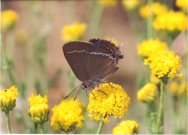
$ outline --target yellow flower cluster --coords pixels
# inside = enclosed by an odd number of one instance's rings
[[[162,13],[165,13],[168,9],[165,5],[157,2],[152,3],[151,5],[147,5],[149,4],[143,6],[139,9],[139,13],[143,18],[147,18],[152,15],[158,15]]]
[[[29,104],[29,108],[28,111],[29,115],[34,123],[39,123],[41,124],[47,121],[48,121],[49,109],[47,96],[41,97],[43,96],[38,95],[36,96],[32,94],[29,98],[28,100]]]
[[[112,7],[116,6],[117,2],[117,0],[98,0],[99,4],[103,5],[104,6],[112,6]]]
[[[8,89],[0,90],[0,110],[6,112],[11,111],[16,105],[16,99],[18,94],[18,90],[17,90],[16,86],[13,86]]]
[[[137,134],[138,132],[138,130],[139,126],[137,122],[132,120],[125,120],[127,121],[122,121],[120,124],[113,128],[113,134]]]
[[[179,70],[181,66],[180,62],[180,58],[179,56],[174,54],[174,52],[170,51],[161,51],[154,53],[149,57],[146,59],[145,59],[144,63],[145,65],[149,65],[149,67],[151,70],[152,74],[154,74],[157,78],[161,79],[162,78],[171,78],[177,75],[177,71]]]
[[[176,5],[184,10],[186,10],[188,7],[188,0],[176,0]]]
[[[81,128],[83,123],[84,118],[83,114],[84,108],[83,104],[78,100],[68,99],[67,100],[63,100],[60,104],[54,107],[52,111],[53,111],[53,113],[51,119],[51,127],[56,131],[62,131],[68,132],[74,130],[76,128]]]
[[[11,10],[5,10],[1,12],[1,27],[2,31],[4,31],[11,30],[14,26],[18,19],[18,15],[15,11]]]
[[[157,78],[154,74],[150,74],[150,82],[156,84],[156,85],[160,83],[160,79]]]
[[[157,16],[154,20],[153,22],[153,26],[155,30],[165,30],[170,32],[177,31],[182,31],[186,30],[188,22],[188,18],[183,12],[169,11],[168,12],[162,13]]]
[[[173,80],[172,82],[168,83],[168,89],[172,94],[176,96],[180,96],[188,94],[188,83],[185,81],[183,81],[179,80],[181,81]]]
[[[71,25],[67,25],[63,27],[62,32],[62,37],[63,41],[67,42],[75,40],[80,40],[86,30],[87,25],[84,23],[80,23],[76,22]]]
[[[156,98],[158,94],[158,92],[156,84],[152,83],[149,83],[147,84],[143,87],[137,92],[137,98],[140,102],[144,102],[149,103],[153,102]]]
[[[141,0],[122,0],[123,7],[128,10],[133,10],[137,8],[141,2]]]
[[[148,57],[152,54],[157,51],[165,50],[169,49],[168,48],[166,43],[161,41],[158,39],[148,39],[146,40],[145,40],[141,43],[138,44],[138,54],[144,57]]]
[[[89,102],[87,110],[89,111],[89,117],[97,121],[101,119],[104,121],[102,122],[108,122],[109,120],[109,116],[113,116],[121,118],[122,116],[123,118],[124,113],[128,111],[128,107],[130,103],[130,98],[124,90],[120,85],[116,84],[109,82],[111,83],[103,83],[93,89],[89,96]]]

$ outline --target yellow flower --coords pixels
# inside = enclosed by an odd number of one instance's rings
[[[89,102],[87,110],[89,111],[89,114],[88,114],[90,118],[95,120],[97,121],[101,119],[104,121],[102,122],[108,122],[109,120],[109,116],[113,116],[121,118],[122,116],[123,118],[124,113],[128,111],[128,107],[130,103],[130,98],[121,86],[117,84],[111,82],[109,83],[103,83],[93,89],[89,96]]]
[[[73,23],[74,24],[64,26],[62,30],[62,39],[66,42],[72,41],[75,40],[80,40],[84,33],[86,29],[87,25],[84,23],[80,23],[77,22]]]
[[[185,79],[184,81],[180,80],[174,80],[169,83],[168,84],[168,89],[173,95],[177,96],[181,96],[185,94],[186,95],[188,87],[188,83],[186,83]]]
[[[132,120],[125,120],[127,121],[122,121],[120,124],[113,128],[113,134],[137,134],[138,132],[138,130],[139,126],[137,122]]]
[[[182,31],[186,30],[188,22],[188,17],[184,14],[182,13],[184,12],[169,11],[168,12],[159,14],[154,20],[153,22],[153,26],[155,30],[165,30],[170,32],[177,31]]]
[[[166,50],[168,49],[167,44],[165,42],[161,41],[158,39],[149,39],[145,40],[141,43],[138,44],[138,53],[139,55],[144,57],[148,57],[152,54],[157,51]]]
[[[145,65],[149,65],[149,67],[151,70],[152,74],[154,74],[157,78],[162,79],[172,78],[173,77],[177,75],[177,71],[179,70],[181,66],[180,62],[180,58],[179,56],[174,54],[174,52],[170,51],[159,51],[155,53],[154,53],[149,57],[146,59],[145,59],[144,63]]]
[[[84,107],[82,103],[78,100],[68,99],[67,100],[63,100],[60,104],[54,107],[52,111],[53,111],[53,113],[51,119],[51,126],[55,131],[59,131],[63,130],[63,131],[67,132],[71,131],[76,128],[81,128],[83,124],[84,117],[83,115]]]
[[[16,105],[16,99],[18,94],[18,90],[17,90],[16,86],[13,86],[8,89],[0,90],[0,110],[6,112],[8,112],[12,110]]]
[[[157,84],[156,85],[160,83],[160,79],[158,79],[153,73],[152,75],[151,73],[150,78],[151,83]]]
[[[48,121],[49,109],[47,96],[42,97],[42,96],[39,95],[35,96],[32,94],[29,98],[28,103],[29,101],[29,107],[28,111],[29,115],[33,121],[35,123],[39,123],[41,124],[47,121]]]
[[[128,10],[133,10],[138,7],[138,6],[141,2],[141,0],[122,0],[123,7]]]
[[[147,5],[149,4],[143,6],[139,9],[139,13],[143,18],[147,18],[152,15],[158,15],[162,13],[165,13],[166,12],[168,8],[167,9],[166,5],[156,2],[152,3],[151,5]]]
[[[186,10],[188,7],[188,0],[176,0],[176,5],[184,10]]]
[[[14,26],[18,19],[18,15],[15,11],[11,10],[5,10],[1,12],[1,27],[2,31],[5,31],[13,29]]]
[[[118,47],[119,45],[119,41],[116,39],[112,37],[110,38],[104,38],[107,40],[114,44],[114,45]]]
[[[158,92],[156,84],[150,83],[147,84],[143,87],[137,92],[137,99],[142,102],[150,103],[154,101],[156,98],[158,94]]]
[[[98,0],[99,3],[104,6],[112,6],[112,7],[116,6],[117,2],[117,0]]]

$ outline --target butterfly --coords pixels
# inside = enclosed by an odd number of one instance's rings
[[[104,78],[118,70],[117,64],[118,64],[119,59],[123,59],[123,56],[120,50],[120,48],[113,43],[107,40],[101,39],[90,39],[89,42],[77,41],[69,42],[63,45],[62,49],[65,57],[72,70],[75,75],[82,83],[81,85],[83,89],[87,89],[87,88],[91,89],[100,84]]]

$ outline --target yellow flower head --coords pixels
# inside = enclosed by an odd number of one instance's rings
[[[152,54],[157,51],[165,50],[169,49],[168,48],[166,43],[161,41],[158,39],[147,39],[149,40],[144,40],[143,42],[138,44],[138,53],[139,55],[144,57],[148,57]]]
[[[188,7],[188,0],[176,0],[176,5],[184,10],[186,10]]]
[[[138,130],[139,126],[137,122],[132,120],[125,120],[127,121],[122,121],[120,124],[113,128],[113,134],[137,134],[138,132]]]
[[[18,19],[18,15],[15,11],[11,10],[5,10],[1,12],[1,27],[2,31],[5,31],[13,29],[14,26]]]
[[[175,96],[179,96],[186,95],[188,90],[188,83],[184,80],[175,79],[173,80],[169,83],[168,84],[168,90]]]
[[[154,74],[150,74],[150,79],[151,83],[157,84],[156,85],[160,83],[160,79],[157,78]]]
[[[16,99],[18,94],[18,90],[17,90],[16,86],[13,86],[8,89],[0,90],[0,110],[6,112],[11,111],[16,105]]]
[[[29,107],[28,111],[29,115],[35,124],[36,123],[43,123],[47,121],[48,121],[49,109],[47,96],[41,97],[43,96],[38,95],[36,96],[32,94],[29,98],[28,103],[29,101]]]
[[[152,3],[151,5],[147,5],[149,4],[143,6],[143,7],[140,8],[139,13],[143,18],[147,18],[152,15],[158,15],[162,13],[165,13],[166,12],[168,8],[163,4],[156,2]]]
[[[156,84],[150,83],[147,84],[143,87],[137,92],[137,98],[140,102],[144,102],[149,103],[153,102],[156,98],[158,94],[158,92]]]
[[[112,6],[112,7],[116,6],[117,2],[117,0],[98,0],[99,3],[104,6]]]
[[[188,22],[188,18],[184,13],[179,11],[180,12],[172,11],[167,11],[169,12],[162,13],[157,16],[154,20],[153,22],[153,26],[155,30],[163,30],[171,32],[176,31],[182,31],[186,30]]]
[[[97,121],[101,119],[104,121],[102,122],[108,122],[109,120],[109,116],[113,116],[121,118],[122,116],[123,118],[124,113],[128,111],[128,107],[130,103],[130,98],[124,90],[120,85],[116,84],[109,82],[111,83],[103,83],[93,89],[89,96],[89,102],[87,110],[89,111],[89,117]]]
[[[118,40],[112,37],[110,38],[104,38],[114,44],[117,48],[118,47],[120,43],[119,42]]]
[[[73,23],[74,24],[64,26],[62,30],[62,39],[66,42],[67,42],[75,40],[80,40],[86,30],[87,25],[84,23],[80,23],[77,22]]]
[[[66,99],[68,100],[63,100],[60,104],[54,107],[52,111],[53,111],[53,113],[51,119],[51,127],[56,131],[62,131],[68,132],[74,130],[76,128],[81,128],[83,124],[84,117],[83,115],[84,107],[82,103],[78,100],[70,99]]]
[[[137,8],[141,2],[141,0],[122,0],[123,7],[128,10],[133,10]]]
[[[174,52],[170,51],[159,51],[155,53],[154,53],[149,57],[146,59],[145,59],[144,63],[145,65],[149,65],[149,67],[151,70],[152,74],[154,74],[157,78],[162,79],[172,78],[173,77],[177,75],[177,71],[179,70],[181,66],[180,62],[180,58],[179,56],[174,54]]]

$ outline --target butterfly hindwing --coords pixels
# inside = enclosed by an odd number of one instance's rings
[[[70,42],[68,43],[63,46],[63,50],[65,57],[71,68],[74,73],[78,79],[84,82],[85,81],[89,78],[90,78],[89,74],[87,74],[86,70],[87,56],[88,54],[83,52],[89,49],[89,45],[88,44],[90,43],[84,42]]]

